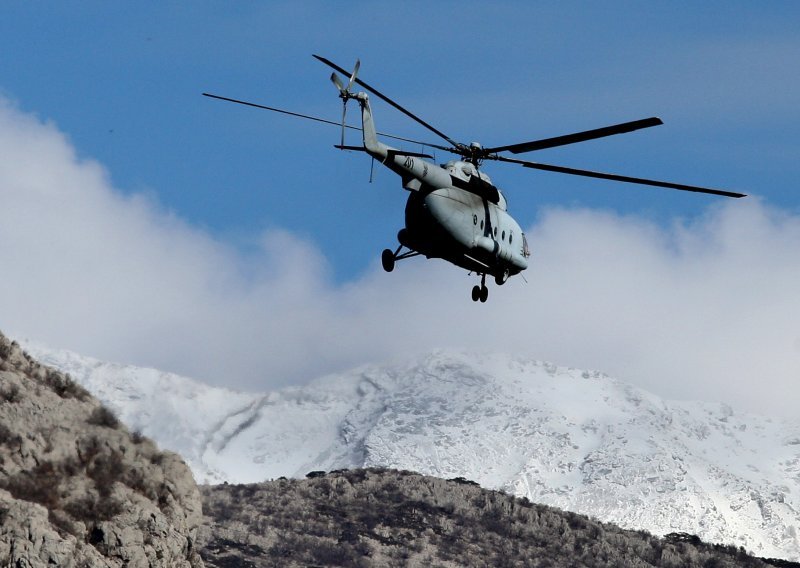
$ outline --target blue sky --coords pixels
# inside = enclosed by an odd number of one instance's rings
[[[4,8],[0,37],[2,91],[22,108],[54,123],[68,135],[80,154],[97,160],[107,168],[115,186],[124,192],[150,192],[173,213],[243,246],[264,227],[284,227],[308,236],[322,245],[337,281],[346,281],[365,269],[400,229],[405,195],[389,171],[381,171],[370,187],[368,159],[335,151],[337,129],[202,98],[203,90],[335,119],[340,105],[328,80],[329,70],[309,55],[318,52],[347,67],[360,56],[363,77],[456,139],[500,145],[658,115],[666,125],[620,137],[529,154],[534,160],[753,192],[779,207],[796,208],[800,144],[797,140],[800,44],[797,38],[800,10],[795,3],[712,2],[708,3],[498,3],[349,3],[344,7],[315,3],[31,3]],[[514,213],[524,227],[535,221],[539,207],[555,204],[582,205],[644,215],[661,222],[702,212],[717,199],[487,164],[487,170],[508,195]],[[394,110],[376,103],[376,116],[380,130],[440,142]]]
[[[0,23],[0,253],[0,329],[101,358],[165,369],[236,388],[261,390],[309,380],[324,373],[439,347],[499,350],[582,368],[599,369],[668,397],[725,400],[757,411],[794,412],[800,363],[799,295],[800,281],[800,105],[800,7],[793,2],[420,3],[215,3],[22,2],[5,5]],[[371,185],[367,157],[335,150],[339,129],[201,97],[205,91],[336,120],[341,108],[326,67],[310,56],[314,52],[347,67],[360,57],[362,78],[457,140],[495,146],[563,134],[656,115],[664,126],[527,155],[535,161],[742,191],[753,197],[737,200],[547,173],[491,163],[484,168],[508,196],[511,212],[528,233],[534,256],[525,277],[493,289],[487,307],[468,300],[474,278],[442,261],[406,260],[390,275],[380,271],[379,251],[395,244],[406,197],[393,173],[378,169]],[[387,105],[374,103],[378,130],[422,140],[440,141]]]

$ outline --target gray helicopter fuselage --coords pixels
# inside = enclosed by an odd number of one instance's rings
[[[418,190],[412,190],[407,202],[405,214],[406,227],[399,237],[402,244],[430,257],[444,258],[468,270],[496,275],[507,271],[510,276],[527,268],[525,237],[518,224],[505,210],[505,201],[501,196],[500,204],[495,204],[471,192],[452,186],[440,188],[422,185]],[[463,162],[455,162],[454,166],[458,168]]]
[[[503,194],[491,184],[491,180],[471,163],[459,160],[440,165],[395,149],[377,140],[367,95],[360,92],[356,97],[361,104],[365,150],[372,156],[401,177],[404,188],[410,192],[405,211],[405,228],[400,231],[398,238],[401,244],[430,258],[441,258],[468,270],[504,279],[527,269],[529,252],[526,239],[519,225],[507,212],[507,203]],[[475,187],[490,187],[491,198],[487,198],[483,191],[475,191]]]

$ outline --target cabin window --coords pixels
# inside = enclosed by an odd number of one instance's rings
[[[494,237],[498,236],[497,235],[497,232],[498,230],[496,226],[494,229]]]
[[[473,221],[474,225],[477,225],[478,219],[477,215],[475,213],[473,216]]]
[[[481,220],[480,225],[480,229],[483,230],[484,228],[484,220]]]
[[[510,232],[509,235],[509,244],[511,244],[513,240],[513,232]]]
[[[504,242],[505,240],[505,231],[502,231],[501,238]]]

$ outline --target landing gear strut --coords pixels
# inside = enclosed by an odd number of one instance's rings
[[[381,256],[382,267],[387,272],[393,272],[396,262],[396,261],[419,255],[421,253],[411,250],[401,254],[400,252],[404,245],[400,245],[395,251],[388,249],[384,249]]]
[[[479,301],[484,304],[488,298],[488,289],[485,284],[486,275],[484,273],[481,277],[481,286],[475,285],[472,290],[472,300],[475,302]]]

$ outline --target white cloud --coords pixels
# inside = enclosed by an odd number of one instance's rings
[[[314,245],[287,232],[267,231],[256,254],[245,254],[170,214],[145,196],[126,196],[113,188],[101,165],[77,157],[68,140],[55,128],[2,102],[0,114],[0,329],[105,359],[167,369],[231,387],[264,390],[366,362],[439,347],[464,347],[516,352],[566,365],[599,369],[668,397],[727,401],[747,409],[791,415],[800,397],[800,330],[796,314],[800,313],[800,217],[775,211],[754,199],[718,203],[700,220],[663,229],[641,219],[590,210],[549,210],[528,233],[534,253],[526,284],[517,278],[502,288],[492,287],[489,304],[473,304],[468,296],[474,279],[441,261],[406,260],[390,275],[378,268],[345,285],[332,284],[323,253]]]
[[[639,221],[591,212],[561,211],[549,214],[535,232],[542,254],[538,284],[542,294],[551,294],[551,302],[537,304],[538,317],[555,324],[554,334],[571,340],[542,339],[554,358],[568,357],[573,346],[581,349],[566,360],[572,364],[596,366],[667,396],[725,400],[757,410],[778,409],[790,415],[800,397],[800,363],[798,309],[800,218],[784,215],[753,200],[725,204],[711,209],[705,218],[691,225],[677,223],[668,231],[660,231]]]

